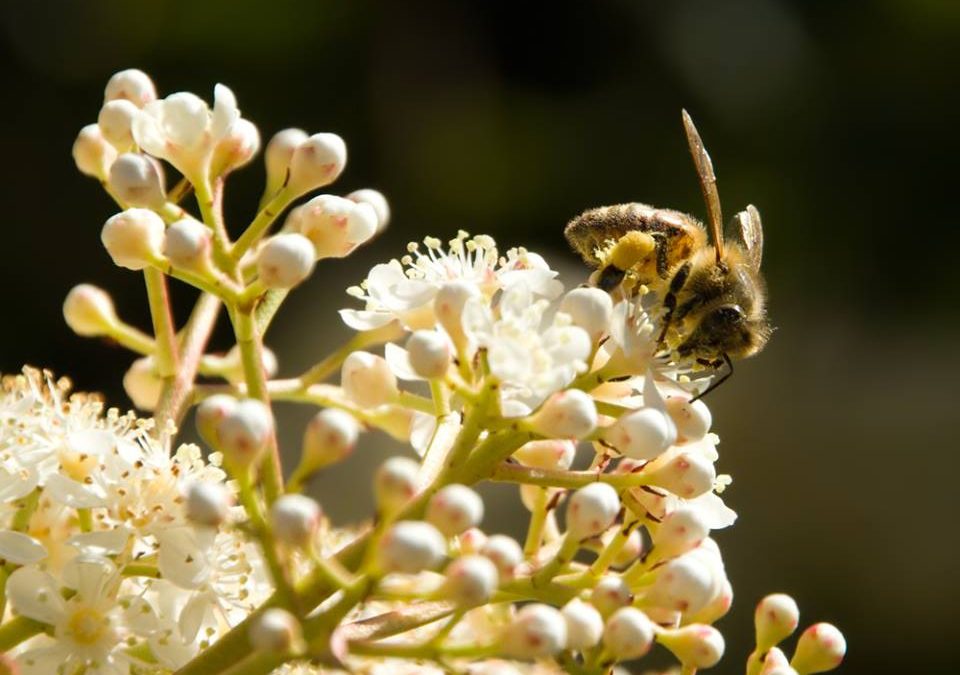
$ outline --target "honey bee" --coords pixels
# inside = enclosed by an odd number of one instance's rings
[[[758,210],[751,204],[733,218],[732,227],[739,241],[725,241],[716,178],[710,158],[688,113],[684,110],[681,116],[706,205],[709,233],[696,218],[678,211],[631,203],[589,209],[569,222],[564,234],[575,251],[590,265],[598,269],[591,278],[598,287],[609,292],[635,293],[642,285],[656,293],[662,307],[660,345],[684,358],[692,358],[702,365],[717,368],[726,363],[728,372],[710,387],[714,388],[732,374],[732,359],[746,358],[761,351],[772,332],[765,312],[765,286],[760,271],[764,235]]]

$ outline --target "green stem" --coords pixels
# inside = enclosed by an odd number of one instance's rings
[[[8,621],[0,626],[0,654],[4,653],[24,641],[40,633],[46,628],[45,624],[27,618],[22,616],[18,616]]]
[[[90,508],[79,508],[76,510],[80,529],[82,532],[87,533],[92,532],[93,528],[93,522],[92,513]]]
[[[177,367],[175,355],[175,333],[165,277],[161,271],[153,268],[146,268],[144,272],[151,315],[154,330],[156,351],[154,356],[158,373],[167,383],[171,382]]]
[[[548,497],[546,488],[540,488],[537,492],[533,507],[529,526],[524,546],[524,553],[527,558],[531,558],[536,555],[540,548],[543,534],[543,531],[547,516],[547,507]]]
[[[305,386],[324,381],[331,375],[339,369],[345,359],[353,352],[367,347],[384,343],[402,336],[404,331],[401,325],[396,321],[392,321],[384,326],[374,329],[357,333],[342,346],[304,373],[299,379]]]
[[[242,258],[245,252],[255,244],[266,232],[274,221],[290,203],[296,197],[285,187],[278,191],[260,211],[255,218],[236,242],[230,252],[230,256],[234,264]]]
[[[265,335],[267,330],[280,306],[290,291],[290,289],[271,289],[266,292],[260,300],[255,311],[255,319],[257,330],[260,335]]]
[[[531,580],[533,587],[538,587],[548,582],[561,571],[571,562],[579,547],[579,541],[568,533],[564,537],[562,542],[554,557],[546,563],[532,576]]]
[[[12,524],[12,529],[19,532],[26,532],[29,528],[29,523],[39,503],[39,500],[42,489],[38,487],[21,500],[16,511]]]
[[[203,221],[213,231],[214,258],[218,265],[232,275],[236,266],[232,258],[228,255],[229,239],[225,224],[222,215],[222,194],[223,180],[217,180],[216,186],[211,186],[207,180],[197,181],[194,184],[197,201]]]
[[[602,473],[595,471],[576,471],[543,469],[511,463],[500,463],[489,478],[494,481],[507,482],[571,489],[576,489],[595,482],[604,482],[619,490],[631,488],[649,484],[649,479],[643,472],[631,473]]]

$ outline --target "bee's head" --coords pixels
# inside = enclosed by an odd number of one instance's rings
[[[683,356],[693,356],[710,360],[714,360],[724,354],[736,359],[748,357],[760,351],[766,343],[771,331],[765,316],[751,318],[741,306],[734,304],[724,304],[712,308],[703,313],[695,327],[678,348],[678,352]]]

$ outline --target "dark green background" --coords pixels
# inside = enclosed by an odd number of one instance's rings
[[[332,310],[350,303],[342,289],[360,280],[371,264],[400,254],[407,240],[464,229],[493,234],[505,246],[521,244],[545,252],[577,284],[581,272],[559,236],[566,219],[589,206],[636,200],[702,213],[701,198],[680,130],[679,109],[690,109],[714,158],[727,214],[753,201],[763,214],[767,240],[764,264],[777,331],[764,354],[740,366],[734,379],[709,398],[722,441],[720,469],[736,477],[725,499],[742,514],[736,528],[718,534],[737,595],[734,612],[720,624],[729,641],[723,673],[737,673],[749,647],[753,603],[766,591],[791,591],[800,602],[804,621],[829,620],[843,627],[851,647],[845,673],[953,673],[958,582],[956,405],[957,189],[960,2],[929,0],[860,2],[763,0],[575,3],[460,2],[55,2],[5,3],[0,10],[3,92],[0,119],[4,322],[0,335],[0,369],[9,373],[26,361],[72,375],[80,388],[104,391],[114,404],[128,405],[118,382],[131,357],[118,349],[71,335],[59,316],[62,299],[74,282],[91,281],[112,290],[123,317],[146,326],[141,278],[113,267],[99,243],[99,228],[113,208],[94,182],[75,173],[69,151],[78,128],[96,119],[103,85],[113,71],[135,65],[153,74],[163,94],[186,89],[210,99],[217,80],[234,88],[245,116],[257,123],[265,137],[286,126],[335,131],[347,140],[351,159],[337,191],[373,186],[388,194],[396,216],[388,232],[352,259],[325,264],[293,297],[268,341],[282,356],[282,374],[293,375],[347,335]],[[340,523],[367,511],[367,476],[387,448],[372,434],[354,457],[316,486],[319,499]],[[259,162],[235,177],[228,188],[228,213],[235,225],[252,216],[263,177]],[[488,529],[519,530],[518,512],[503,508],[488,515]],[[283,432],[288,450],[295,451],[306,410],[293,410]]]

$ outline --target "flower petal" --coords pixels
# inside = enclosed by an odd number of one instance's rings
[[[68,544],[78,549],[83,553],[102,556],[116,555],[124,551],[131,533],[124,525],[115,529],[74,535],[67,540]]]
[[[23,533],[7,530],[0,530],[0,559],[19,565],[26,565],[35,563],[46,558],[47,552],[43,545],[35,539]]]
[[[13,607],[19,614],[43,623],[55,624],[64,616],[65,604],[56,581],[52,576],[33,567],[21,567],[14,571],[7,580],[6,591],[8,599]]]
[[[94,485],[86,485],[68,478],[60,474],[52,474],[47,478],[46,489],[55,500],[67,506],[74,508],[90,508],[106,506],[108,502],[106,495],[100,486]]]

